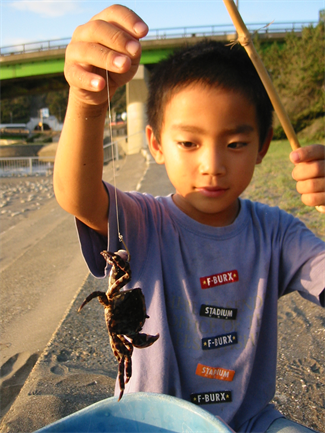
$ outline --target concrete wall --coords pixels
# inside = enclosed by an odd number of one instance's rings
[[[144,131],[147,123],[146,110],[146,103],[148,92],[148,85],[149,73],[144,65],[140,65],[135,77],[128,83],[126,88],[127,106],[127,127],[128,141],[126,151],[127,154],[132,154],[140,152],[142,148],[146,147],[147,145],[145,141],[145,135],[140,133]]]

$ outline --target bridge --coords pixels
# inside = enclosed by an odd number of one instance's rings
[[[34,42],[0,48],[0,63],[1,95],[2,99],[34,93],[44,93],[55,90],[66,88],[67,84],[63,75],[65,50],[71,38]],[[154,64],[185,43],[191,44],[206,38],[222,41],[236,41],[236,33],[232,24],[226,25],[219,25],[184,27],[156,29],[150,30],[147,36],[141,40],[142,50],[141,64],[137,74],[127,87],[128,135],[132,135],[144,129],[146,123],[145,114],[145,103],[147,95],[147,83],[150,70]],[[248,29],[252,35],[256,35],[262,43],[269,43],[275,41],[284,41],[286,35],[293,32],[300,37],[304,27],[317,25],[315,21],[309,22],[295,22],[261,23],[247,24]],[[130,147],[130,153],[138,151],[136,143]]]

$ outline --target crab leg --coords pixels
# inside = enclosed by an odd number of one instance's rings
[[[120,390],[120,393],[118,401],[122,398],[124,392],[125,386],[125,382],[124,378],[125,374],[125,368],[126,370],[126,383],[128,382],[131,376],[132,369],[131,362],[131,357],[133,349],[131,345],[123,336],[112,333],[110,336],[110,342],[114,355],[118,362],[118,378]]]
[[[119,335],[119,337],[123,343],[126,349],[124,362],[125,364],[125,383],[128,383],[132,375],[132,361],[133,347],[131,343],[122,335]]]
[[[138,334],[137,334],[133,337],[131,339],[133,346],[139,348],[145,348],[150,346],[159,338],[159,334],[158,334],[154,336],[141,333],[140,333]]]
[[[119,292],[122,287],[130,281],[131,277],[131,273],[128,262],[126,262],[117,255],[112,253],[108,251],[102,251],[101,254],[105,259],[112,267],[112,271],[116,270],[113,274],[115,280],[111,284],[109,281],[109,287],[107,292],[107,296],[111,298],[118,292]],[[123,273],[118,279],[118,272],[116,269],[120,269]]]
[[[87,297],[79,308],[78,311],[79,313],[83,307],[89,302],[93,299],[97,297],[99,298],[99,301],[102,305],[107,306],[108,306],[108,300],[105,292],[99,291],[95,291],[88,295]]]

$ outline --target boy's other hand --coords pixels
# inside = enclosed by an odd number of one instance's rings
[[[295,164],[295,168],[293,169],[292,176],[297,182],[296,188],[301,195],[302,202],[308,206],[316,206],[318,211],[325,213],[325,146],[321,145],[312,145],[297,149],[290,154],[290,160]]]
[[[113,5],[96,15],[87,23],[78,27],[75,31],[67,48],[64,72],[71,89],[70,93],[82,103],[89,105],[99,105],[107,102],[106,76],[106,68],[109,72],[109,82],[110,98],[115,93],[116,89],[130,81],[137,71],[141,54],[141,46],[138,40],[147,34],[149,28],[134,12],[126,7],[118,5]]]

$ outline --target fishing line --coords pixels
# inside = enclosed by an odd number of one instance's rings
[[[111,147],[112,151],[112,156],[113,178],[113,182],[115,199],[116,213],[117,230],[118,236],[119,241],[123,244],[127,252],[128,256],[128,261],[130,261],[130,254],[128,249],[124,241],[122,234],[120,233],[119,214],[117,195],[116,178],[115,152],[114,149],[115,145]],[[111,144],[113,144],[112,140],[113,138],[112,129],[111,106],[110,100],[109,83],[109,79],[108,70],[106,67],[106,83],[107,87],[108,105],[109,130],[110,134]]]

